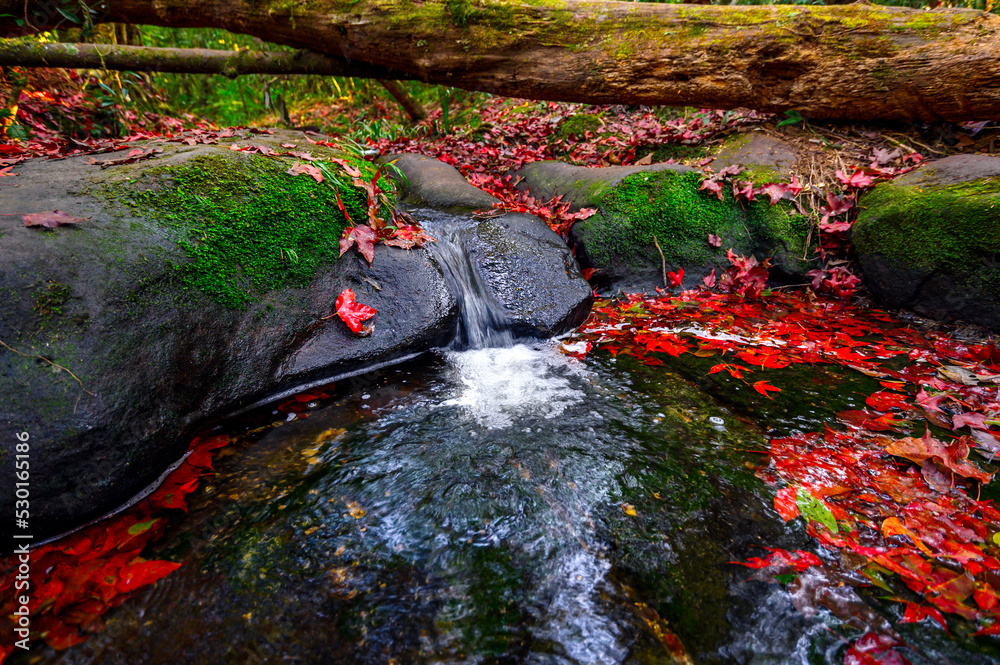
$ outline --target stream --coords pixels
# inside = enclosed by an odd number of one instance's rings
[[[835,410],[855,405],[854,379],[815,366],[803,371],[795,409],[752,414],[695,386],[680,366],[651,367],[601,353],[582,362],[562,352],[559,340],[515,340],[460,249],[467,221],[442,215],[423,223],[439,241],[432,251],[462,296],[464,319],[453,346],[397,366],[337,383],[332,395],[295,418],[270,407],[219,426],[238,440],[216,459],[216,475],[188,500],[189,506],[147,556],[186,562],[177,572],[138,592],[105,619],[105,629],[78,646],[58,652],[39,645],[28,663],[141,663],[397,663],[604,665],[643,663],[842,664],[847,643],[863,633],[824,610],[807,619],[782,586],[751,579],[751,569],[731,563],[767,553],[761,546],[816,551],[799,519],[785,524],[772,509],[774,491],[755,476],[771,435],[820,429]],[[997,663],[997,653],[912,625],[905,655],[912,663]],[[875,591],[865,600],[892,616]]]

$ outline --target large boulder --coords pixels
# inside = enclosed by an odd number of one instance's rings
[[[530,215],[509,213],[477,220],[467,208],[489,208],[498,200],[468,183],[456,169],[436,159],[414,155],[393,155],[386,158],[397,166],[405,195],[401,200],[409,206],[420,206],[430,201],[464,219],[464,232],[455,236],[455,241],[461,244],[486,287],[489,295],[499,307],[501,317],[510,324],[516,335],[548,338],[579,326],[587,316],[593,301],[592,289],[583,277],[575,258],[564,242],[540,219]],[[421,211],[420,215],[429,229],[434,230],[434,212]]]
[[[303,134],[218,138],[218,145],[159,143],[164,152],[132,164],[100,166],[87,157],[29,161],[17,166],[0,191],[0,288],[4,301],[0,316],[0,417],[8,434],[0,444],[0,487],[14,488],[14,432],[30,434],[30,532],[37,538],[58,532],[106,512],[138,492],[181,455],[193,434],[209,420],[300,386],[397,359],[449,341],[455,330],[459,306],[426,249],[401,250],[378,245],[371,268],[353,249],[337,261],[339,234],[345,223],[330,182],[285,172],[299,158],[266,156],[227,149],[234,140],[282,153],[291,142],[316,157],[350,159],[370,177],[374,169],[362,160],[305,141]],[[347,287],[378,311],[370,337],[354,336],[339,318],[329,318],[337,295]],[[60,210],[85,221],[52,229],[24,227],[20,214]],[[347,186],[339,194],[352,218],[365,219],[367,202],[361,190]],[[10,515],[14,491],[5,491],[3,510]],[[311,162],[338,171],[332,161]],[[97,162],[122,156],[115,152]]]
[[[594,168],[572,166],[555,162],[537,162],[520,169],[521,187],[543,201],[559,194],[576,207],[596,207],[597,214],[572,226],[569,239],[583,268],[598,268],[601,283],[629,290],[650,290],[663,284],[663,267],[670,271],[685,269],[684,287],[694,287],[714,266],[729,266],[724,256],[731,247],[737,254],[771,257],[776,268],[788,275],[798,275],[808,269],[803,258],[809,224],[788,201],[772,206],[766,201],[753,201],[749,205],[735,201],[730,187],[724,187],[723,201],[700,189],[704,176],[693,168],[669,164],[641,166]],[[717,248],[708,242],[709,233],[720,237],[721,243]]]
[[[859,257],[866,285],[879,304],[894,308],[906,308],[935,319],[959,319],[1000,330],[1000,158],[981,155],[956,155],[931,163],[892,181],[879,184],[859,201],[860,214],[852,230],[852,240]]]

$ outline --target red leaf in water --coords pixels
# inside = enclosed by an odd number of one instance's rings
[[[797,572],[801,572],[812,566],[822,566],[823,562],[814,554],[799,550],[789,551],[764,547],[771,552],[765,558],[751,557],[745,562],[731,561],[730,563],[757,569],[773,567],[790,568]]]
[[[964,412],[953,416],[953,428],[956,430],[964,426],[968,426],[972,429],[988,430],[990,426],[985,423],[986,418],[984,414],[973,412]]]
[[[886,411],[890,409],[907,409],[911,407],[907,401],[907,396],[899,393],[881,392],[876,392],[866,398],[866,404],[872,408],[881,411]]]
[[[26,214],[23,215],[23,225],[26,227],[38,227],[53,228],[64,225],[74,224],[91,219],[72,216],[59,210]]]
[[[683,279],[684,273],[683,267],[678,270],[679,271],[673,272],[668,272],[667,275],[670,287],[679,287]]]
[[[754,382],[753,387],[754,390],[770,399],[772,399],[768,393],[769,391],[778,392],[780,391],[780,389],[772,385],[766,380]]]
[[[932,437],[928,429],[923,438],[906,437],[894,441],[884,449],[888,453],[920,464],[928,460],[932,459],[938,464],[961,476],[972,478],[984,483],[989,482],[992,478],[992,474],[987,474],[967,460],[969,449],[961,437],[950,444],[946,444]]]
[[[356,244],[358,250],[368,261],[370,266],[374,257],[374,244],[379,241],[376,234],[372,228],[366,225],[359,225],[357,226],[345,228],[340,239],[340,257],[353,245]]]
[[[899,653],[892,649],[897,646],[905,646],[905,644],[890,636],[873,632],[868,632],[856,641],[847,651],[844,656],[844,665],[910,665],[910,662]]]
[[[378,312],[373,307],[356,302],[353,290],[346,289],[339,294],[335,305],[337,315],[343,320],[350,330],[356,334],[363,336],[370,334],[372,330],[371,326],[363,326],[363,322],[373,317]]]
[[[903,623],[912,623],[919,622],[926,618],[931,618],[941,625],[947,632],[948,626],[941,612],[934,608],[925,606],[920,606],[914,603],[907,601],[904,616],[900,621]]]
[[[134,563],[120,570],[116,587],[118,593],[126,593],[159,580],[178,568],[183,564],[166,561],[141,561]]]
[[[800,515],[800,511],[797,502],[798,489],[794,486],[788,486],[778,491],[774,500],[774,508],[782,518],[786,522],[796,518]]]

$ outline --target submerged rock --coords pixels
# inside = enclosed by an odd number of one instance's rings
[[[880,184],[859,200],[860,213],[852,231],[852,240],[858,254],[866,286],[881,305],[894,308],[906,308],[935,319],[959,319],[1000,330],[1000,158],[980,155],[956,155],[934,162],[894,180]]]
[[[730,187],[724,187],[724,201],[699,189],[704,177],[690,166],[666,165],[594,168],[572,166],[554,162],[540,162],[526,166],[516,173],[523,178],[521,185],[535,197],[546,200],[560,194],[576,207],[596,207],[597,214],[572,226],[569,239],[583,268],[599,268],[602,282],[628,290],[648,290],[663,286],[662,269],[673,271],[683,267],[685,274],[684,287],[694,287],[714,266],[727,266],[726,250],[763,259],[770,256],[777,269],[789,275],[802,274],[807,268],[803,259],[808,223],[788,201],[772,206],[765,200],[746,204],[735,202]],[[709,233],[720,237],[721,245],[714,248],[708,241]]]
[[[568,331],[581,324],[588,314],[593,300],[592,289],[584,278],[572,253],[561,239],[539,218],[530,215],[509,213],[477,221],[473,231],[465,236],[465,247],[492,297],[501,307],[506,319],[512,322],[514,332],[521,336],[548,337]],[[457,209],[474,207],[471,202],[479,201],[478,207],[489,209],[496,200],[467,182],[456,169],[438,160],[414,155],[395,155],[387,158],[396,164],[406,185],[404,202],[417,205],[433,201],[436,208]]]
[[[139,163],[101,168],[86,157],[29,161],[17,166],[0,193],[0,256],[0,288],[4,299],[0,323],[0,417],[10,434],[0,445],[0,487],[14,487],[14,431],[30,434],[31,533],[37,538],[62,531],[114,508],[146,486],[185,450],[193,434],[209,420],[302,385],[398,359],[446,342],[453,333],[459,307],[425,249],[401,250],[378,245],[371,268],[353,249],[337,261],[337,243],[344,221],[329,183],[285,173],[294,160],[229,150],[230,138],[219,145],[155,144],[165,151]],[[338,292],[352,287],[360,300],[378,309],[372,336],[359,339],[332,312]],[[371,176],[371,164],[307,142],[302,134],[235,137],[280,152],[280,143],[297,142],[314,156],[349,158]],[[25,228],[18,213],[34,213],[58,209],[85,221],[54,229]],[[353,218],[365,219],[365,193],[352,187],[339,192]]]

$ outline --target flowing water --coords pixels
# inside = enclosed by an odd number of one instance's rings
[[[753,475],[768,438],[762,430],[675,372],[602,357],[579,361],[560,352],[558,342],[513,340],[460,249],[462,224],[430,229],[441,241],[436,256],[463,291],[465,324],[454,349],[338,384],[338,394],[306,417],[266,429],[222,453],[213,482],[189,499],[190,511],[173,524],[154,555],[187,562],[178,571],[134,597],[107,618],[105,630],[69,651],[41,651],[41,663],[493,663],[567,664],[682,663],[798,664],[843,662],[845,642],[861,633],[824,612],[807,620],[780,586],[749,580],[749,570],[729,562],[763,554],[760,545],[809,550],[810,540],[795,522],[785,525],[770,508],[774,493]],[[850,395],[848,379],[811,368],[796,412],[764,414],[783,428],[816,427],[837,405],[814,406],[831,383]],[[989,663],[988,655],[927,642],[916,629],[906,639],[927,649],[906,654],[913,663]],[[282,414],[265,412],[224,427],[238,434]]]

